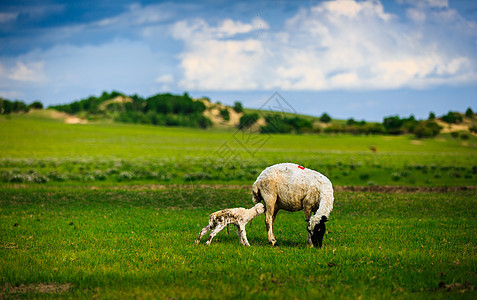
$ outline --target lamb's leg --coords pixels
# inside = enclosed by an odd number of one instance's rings
[[[246,246],[250,246],[250,245],[247,239],[246,234],[245,225],[241,226],[240,227],[239,232],[240,230],[241,243]]]
[[[220,224],[212,230],[206,243],[206,245],[210,245],[210,244],[212,240],[215,236],[218,233],[227,226],[224,224]]]
[[[210,224],[208,225],[201,230],[198,237],[195,241],[196,244],[199,244],[200,243],[200,239],[211,229],[211,225]]]
[[[236,228],[236,231],[239,238],[239,242],[242,244],[243,244],[243,240],[241,232],[239,225],[235,224]]]

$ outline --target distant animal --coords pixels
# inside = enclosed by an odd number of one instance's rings
[[[374,153],[378,152],[377,151],[377,147],[373,145],[374,146],[370,146],[370,150]]]
[[[328,178],[318,172],[293,163],[281,163],[269,167],[262,171],[254,183],[252,188],[253,192],[253,202],[258,203],[262,202],[265,204],[266,214],[265,222],[269,241],[275,247],[276,241],[273,229],[275,219],[279,210],[284,210],[292,212],[304,210],[308,233],[308,243],[313,247],[321,247],[326,228],[325,223],[328,221],[329,215],[333,208],[334,197],[332,184]]]
[[[261,202],[249,209],[241,208],[224,209],[213,213],[209,215],[209,224],[201,230],[198,237],[195,241],[196,244],[200,243],[200,239],[209,231],[212,230],[206,243],[206,245],[210,245],[210,244],[217,233],[218,233],[223,229],[230,224],[236,225],[240,243],[246,246],[250,246],[246,236],[246,232],[245,227],[251,220],[265,212],[265,207]]]

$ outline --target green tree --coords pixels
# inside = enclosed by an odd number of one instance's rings
[[[29,106],[30,109],[43,109],[43,105],[40,101],[36,101],[32,103]]]
[[[321,117],[320,116],[320,121],[324,123],[328,123],[331,122],[332,118],[326,113],[323,113]]]
[[[387,133],[392,134],[400,134],[403,132],[401,128],[404,122],[403,120],[399,118],[399,116],[395,115],[397,116],[392,116],[384,118],[383,122],[383,126],[385,127]]]
[[[473,118],[474,114],[473,110],[469,107],[466,111],[465,114],[466,117],[469,118]]]
[[[242,113],[243,111],[242,103],[237,101],[235,102],[234,103],[233,109],[238,113]]]

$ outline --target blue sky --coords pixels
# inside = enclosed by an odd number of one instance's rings
[[[64,103],[113,90],[145,97],[162,92],[182,93],[186,91],[193,97],[208,96],[211,100],[229,104],[239,100],[247,107],[258,108],[277,90],[297,112],[317,116],[325,112],[336,118],[381,121],[383,117],[396,114],[404,117],[413,114],[418,118],[426,118],[431,110],[440,116],[450,110],[464,111],[468,106],[477,111],[477,0],[421,0],[363,1],[345,0],[323,1],[142,1],[62,1],[58,0],[30,1],[17,0],[0,2],[0,96],[9,99],[19,99],[29,103],[37,99],[48,105]]]

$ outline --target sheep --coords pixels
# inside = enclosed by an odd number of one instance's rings
[[[266,216],[265,220],[269,243],[276,247],[276,241],[273,229],[273,225],[277,214],[280,209],[293,212],[301,210],[304,210],[308,233],[308,242],[311,247],[321,247],[326,228],[325,223],[328,221],[329,215],[333,208],[334,197],[332,184],[328,178],[318,172],[293,163],[281,163],[269,167],[262,171],[253,185],[253,202],[258,203],[262,201],[265,205],[266,211]]]
[[[245,226],[253,219],[259,215],[263,214],[265,212],[265,208],[262,203],[258,203],[250,209],[240,208],[225,209],[215,212],[209,215],[209,224],[201,230],[198,237],[195,241],[196,244],[199,244],[201,237],[206,234],[210,230],[212,230],[208,239],[205,245],[210,245],[211,241],[215,236],[218,233],[227,226],[227,230],[230,223],[236,225],[240,243],[246,246],[250,246],[246,236]]]

